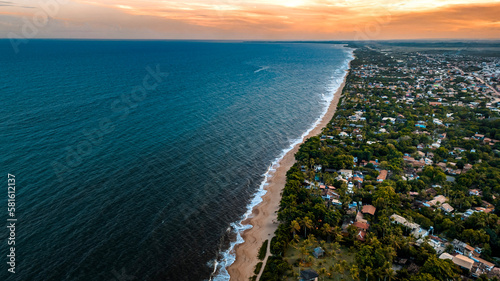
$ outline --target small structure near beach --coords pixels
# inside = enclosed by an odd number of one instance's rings
[[[325,252],[324,251],[321,247],[318,247],[314,249],[313,254],[315,258],[319,258],[323,256]]]

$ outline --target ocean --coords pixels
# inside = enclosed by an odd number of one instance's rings
[[[264,193],[264,182],[268,171],[322,116],[342,81],[352,55],[352,51],[339,45],[312,43],[161,41],[52,40],[30,40],[19,46],[19,53],[14,52],[9,40],[0,40],[0,92],[1,96],[0,117],[2,150],[0,164],[6,187],[8,172],[16,177],[16,228],[15,232],[16,274],[9,273],[7,262],[9,252],[7,228],[0,232],[1,280],[229,280],[225,267],[235,259],[230,250],[242,240],[238,233],[244,228],[240,223]],[[0,198],[3,219],[7,225],[7,188]]]

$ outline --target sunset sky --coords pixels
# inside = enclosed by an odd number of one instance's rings
[[[174,0],[170,1],[150,0],[39,0],[2,0],[0,4],[0,37],[45,38],[178,39],[253,39],[276,40],[350,40],[451,38],[500,39],[500,0],[385,0],[276,0],[272,1],[260,0]]]

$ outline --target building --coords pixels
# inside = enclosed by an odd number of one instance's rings
[[[454,257],[453,256],[452,262],[462,268],[469,270],[471,270],[474,264],[474,260],[471,259],[465,256],[459,254]]]
[[[443,203],[445,204],[442,204],[440,208],[445,212],[448,213],[450,213],[454,211],[454,208],[450,205],[447,203]]]
[[[478,140],[483,140],[485,136],[481,134],[476,134],[471,138]]]
[[[472,258],[476,263],[476,264],[478,267],[487,271],[491,271],[494,267],[495,265],[492,263],[478,257],[472,257]]]
[[[423,204],[426,206],[430,207],[434,206],[438,203],[442,205],[444,203],[447,201],[446,197],[442,195],[438,195],[433,198],[434,199]]]
[[[365,241],[366,236],[367,232],[362,230],[359,230],[358,234],[357,234],[356,238],[361,241]]]
[[[453,260],[454,256],[447,253],[442,253],[439,257],[439,259],[446,259]]]
[[[354,183],[356,181],[362,183],[363,183],[364,179],[363,181],[363,178],[358,175],[354,175],[352,179]]]
[[[375,207],[372,205],[364,205],[361,212],[364,214],[367,214],[374,215],[376,211],[376,207]]]
[[[359,211],[356,215],[355,221],[358,222],[367,223],[369,222],[365,219],[364,218],[363,214],[360,212]]]
[[[481,191],[477,189],[469,189],[469,195],[472,196],[481,196]]]
[[[346,178],[351,178],[353,176],[353,172],[352,170],[342,169],[338,171],[340,175],[344,176]]]
[[[300,281],[318,281],[318,279],[319,275],[313,270],[311,269],[307,269],[309,270],[304,270],[300,272]]]
[[[387,174],[388,174],[387,170],[382,170],[377,178],[377,182],[384,182],[382,181],[386,180]]]
[[[342,205],[342,201],[341,203],[338,199],[332,199],[331,201],[333,205],[337,206],[341,206]]]
[[[392,219],[393,223],[395,223],[403,225],[413,230],[420,228],[420,225],[415,223],[411,223],[409,222],[403,217],[396,214],[392,214],[390,218]]]
[[[357,222],[359,221],[353,223],[353,226],[357,227],[360,230],[367,231],[369,227],[369,224],[361,222]]]
[[[313,254],[315,258],[319,258],[323,256],[325,252],[324,251],[321,247],[318,247],[313,250]]]
[[[471,246],[463,242],[456,239],[454,239],[452,243],[453,247],[454,245],[454,250],[461,255],[470,256],[472,255],[475,249]]]
[[[342,137],[348,137],[349,135],[349,134],[345,132],[343,132],[339,133],[339,136]]]

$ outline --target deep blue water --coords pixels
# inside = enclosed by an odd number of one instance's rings
[[[210,278],[215,260],[222,262],[227,256],[222,255],[235,235],[230,225],[241,218],[260,186],[268,166],[319,118],[332,94],[341,81],[351,54],[347,49],[327,44],[241,43],[151,41],[112,41],[32,40],[20,46],[20,52],[15,55],[8,40],[0,40],[0,117],[1,139],[0,169],[7,186],[7,173],[15,174],[17,183],[16,274],[7,273],[7,229],[0,231],[2,242],[0,246],[0,280],[204,280]],[[7,191],[0,198],[1,220],[7,220]],[[224,271],[215,279],[224,280]]]

